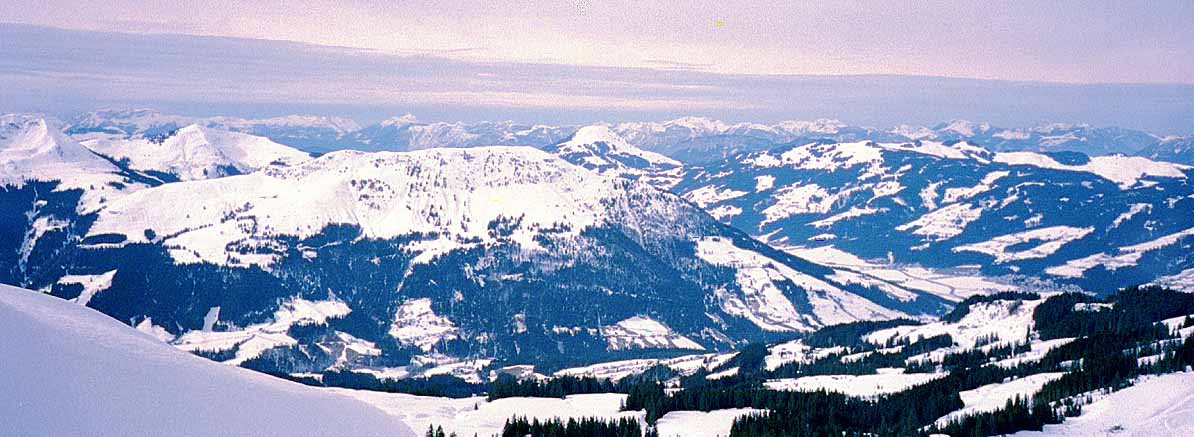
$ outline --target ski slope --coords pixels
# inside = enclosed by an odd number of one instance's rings
[[[0,348],[6,355],[0,366],[0,435],[11,436],[261,436],[272,435],[305,436],[346,435],[398,436],[415,435],[402,421],[362,402],[344,396],[200,358],[171,347],[102,314],[73,303],[15,287],[0,284]]]

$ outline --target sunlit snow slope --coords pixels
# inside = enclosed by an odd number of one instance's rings
[[[405,424],[373,407],[346,397],[203,359],[175,349],[91,309],[30,291],[0,284],[0,347],[7,357],[0,371],[0,434],[8,436],[123,436],[144,435],[203,436],[226,435],[282,435],[297,436],[342,435],[350,430],[353,435],[401,436],[414,434]]]

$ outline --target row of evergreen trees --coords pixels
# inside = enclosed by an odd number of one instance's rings
[[[516,417],[506,421],[500,437],[643,437],[643,433],[639,422],[632,418],[624,418],[613,420],[605,420],[597,418],[571,419],[564,421],[557,419],[542,421],[537,419],[529,420],[525,417]],[[648,437],[658,437],[657,434],[648,433]]]
[[[521,380],[511,375],[501,375],[490,385],[487,397],[491,401],[498,399],[512,397],[540,397],[563,398],[569,395],[599,393],[612,393],[618,391],[616,386],[607,379],[601,379],[590,377],[561,376],[542,381],[531,379]]]

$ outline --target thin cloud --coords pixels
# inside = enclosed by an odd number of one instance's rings
[[[711,63],[698,63],[656,59],[648,59],[643,62],[652,66],[653,66],[671,69],[690,70],[706,70],[715,65]]]

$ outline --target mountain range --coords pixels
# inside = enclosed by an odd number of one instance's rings
[[[937,317],[962,298],[958,284],[975,283],[966,293],[984,293],[1045,280],[1041,287],[1072,286],[1103,292],[1150,281],[1184,284],[1191,276],[1191,167],[1139,157],[994,150],[943,136],[948,132],[995,138],[990,127],[959,123],[899,134],[826,122],[727,125],[703,119],[561,128],[507,124],[420,124],[407,117],[360,129],[345,120],[287,117],[268,120],[194,119],[141,111],[89,114],[67,125],[23,114],[4,116],[0,135],[5,229],[0,234],[0,282],[36,289],[89,306],[178,347],[206,357],[261,370],[290,374],[347,368],[389,377],[447,374],[473,379],[490,367],[532,363],[549,369],[613,359],[735,349],[748,342],[783,340],[830,325],[857,321]],[[282,144],[300,138],[352,138],[365,149],[309,154]],[[700,150],[699,143],[727,156],[698,163],[671,158]],[[729,137],[765,138],[747,148]],[[269,125],[270,138],[250,133]]]
[[[290,373],[348,367],[388,374],[474,374],[489,362],[579,363],[625,355],[728,349],[744,342],[787,337],[839,322],[936,315],[948,309],[948,300],[931,293],[812,263],[772,248],[717,220],[683,198],[627,176],[635,171],[676,171],[676,161],[636,150],[610,137],[608,128],[587,129],[558,149],[575,160],[585,149],[625,167],[605,175],[535,148],[501,146],[392,152],[337,151],[313,159],[266,139],[193,125],[131,139],[82,132],[83,143],[58,132],[51,120],[8,116],[5,154],[18,154],[34,164],[6,167],[6,213],[4,282],[36,289],[89,306],[191,352],[257,369]]]
[[[995,151],[1079,152],[1090,156],[1122,154],[1194,165],[1189,152],[1190,137],[1160,136],[1137,130],[1115,127],[1098,127],[1082,124],[1051,123],[1033,127],[1009,128],[962,120],[952,120],[933,126],[902,125],[885,128],[854,126],[835,119],[791,120],[770,124],[748,122],[731,123],[700,117],[685,117],[661,122],[627,122],[605,124],[623,139],[643,150],[662,154],[686,163],[702,163],[724,159],[739,153],[767,150],[782,145],[815,141],[851,142],[855,141],[894,142],[929,140],[944,142],[964,141]],[[487,145],[520,145],[543,148],[557,144],[571,137],[581,126],[561,126],[507,122],[421,122],[409,114],[362,126],[351,119],[324,116],[294,115],[260,119],[228,117],[193,117],[165,114],[149,109],[94,111],[68,120],[66,132],[73,135],[97,132],[125,136],[151,135],[193,124],[261,136],[307,151],[319,153],[344,149],[367,151],[403,151],[442,147],[469,147]]]

